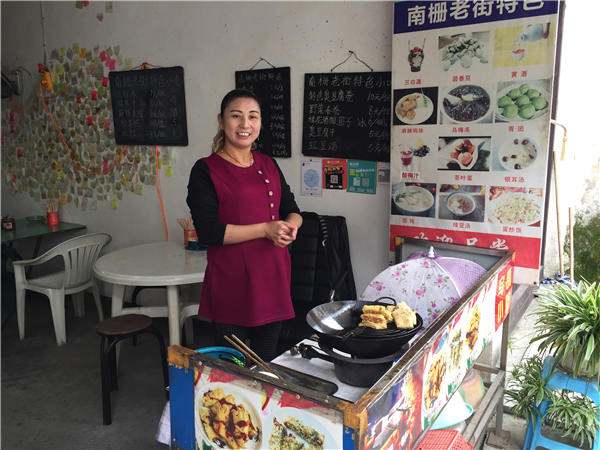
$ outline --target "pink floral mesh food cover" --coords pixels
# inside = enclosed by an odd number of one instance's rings
[[[429,253],[419,253],[413,254],[405,261],[396,265],[389,267],[376,276],[369,284],[358,299],[365,301],[373,301],[384,296],[392,297],[399,303],[404,301],[421,316],[425,327],[456,302],[485,274],[486,270],[478,264],[465,259],[450,257],[446,257],[435,254],[432,247]]]

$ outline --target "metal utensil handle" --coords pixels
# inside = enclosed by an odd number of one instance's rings
[[[392,300],[394,303],[394,305],[397,305],[397,303],[396,299],[393,298],[388,296],[383,296],[378,298],[373,302],[375,303],[379,303],[380,300],[387,299]]]

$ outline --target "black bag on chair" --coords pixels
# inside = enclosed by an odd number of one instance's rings
[[[291,295],[296,317],[286,322],[282,331],[281,338],[283,347],[292,345],[315,332],[307,324],[305,318],[307,313],[314,307],[320,304],[336,300],[356,300],[356,290],[350,256],[348,232],[345,218],[341,216],[321,216],[313,212],[302,212],[303,224],[298,233],[296,241],[290,246],[291,262]]]

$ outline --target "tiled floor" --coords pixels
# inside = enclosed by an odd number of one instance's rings
[[[48,303],[44,297],[34,295],[28,298],[26,340],[19,341],[15,315],[10,316],[2,330],[2,392],[1,449],[120,449],[166,449],[164,445],[157,443],[154,437],[165,400],[158,361],[158,352],[152,339],[141,337],[136,347],[126,342],[122,350],[122,363],[119,376],[119,391],[113,393],[113,425],[102,426],[99,367],[99,339],[94,330],[97,319],[91,298],[86,301],[86,315],[82,318],[74,317],[71,303],[67,301],[67,345],[56,347]],[[533,320],[529,314],[536,308],[534,300],[525,314],[517,324],[510,336],[509,370],[512,364],[535,351],[529,344]],[[504,428],[512,433],[507,449],[521,449],[525,438],[526,422],[504,414]],[[194,347],[211,345],[212,334],[208,324],[196,323]],[[167,333],[166,320],[156,319],[157,324],[166,337]],[[10,294],[3,285],[3,294]],[[484,445],[485,450],[493,448]]]
[[[511,333],[508,346],[509,351],[507,365],[507,379],[514,364],[530,356],[533,356],[537,351],[537,345],[529,343],[534,334],[535,313],[537,306],[535,297]],[[503,430],[510,432],[510,439],[507,445],[501,448],[508,450],[519,450],[523,448],[526,433],[527,423],[524,419],[517,417],[505,412],[503,418]],[[483,450],[497,450],[497,448],[483,443]],[[495,415],[490,422],[490,427],[495,426]]]

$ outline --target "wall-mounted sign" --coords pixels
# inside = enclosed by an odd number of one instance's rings
[[[514,282],[530,284],[539,281],[539,274],[546,192],[550,120],[559,2],[525,0],[517,2],[493,1],[473,2],[405,1],[395,3],[393,47],[393,91],[391,147],[391,191],[390,234],[484,247],[516,250]]]
[[[302,151],[304,155],[374,161],[389,161],[390,130],[391,72],[362,72],[358,73],[305,73]]]
[[[291,157],[291,130],[290,107],[290,67],[242,71],[235,71],[236,88],[244,88],[253,91],[262,102],[262,128],[257,144],[257,149],[262,153],[275,157]]]

